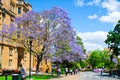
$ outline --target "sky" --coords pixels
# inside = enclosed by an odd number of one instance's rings
[[[111,30],[113,30],[115,25],[117,24],[117,22],[120,18],[120,0],[28,0],[28,2],[32,5],[32,9],[35,11],[39,12],[45,10],[51,9],[56,6],[62,8],[68,12],[68,15],[71,19],[71,23],[72,27],[76,30],[77,35],[81,37],[83,41],[84,45],[88,52],[90,50],[94,50],[98,49],[102,50],[107,46],[104,42],[107,37],[107,33]]]

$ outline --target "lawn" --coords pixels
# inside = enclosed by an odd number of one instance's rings
[[[56,76],[48,75],[40,75],[38,76],[32,76],[30,77],[34,79],[32,80],[47,80]],[[5,76],[0,76],[0,80],[5,80]],[[7,76],[7,80],[12,80],[12,76]],[[25,79],[28,80],[28,77]],[[19,79],[18,78],[18,80],[19,80]]]
[[[37,76],[34,76],[30,77],[34,79],[32,80],[47,80],[51,78],[54,78],[56,76],[48,75],[41,75]],[[28,77],[25,79],[28,80]]]
[[[6,79],[5,76],[0,76],[0,80],[5,80]],[[7,76],[7,80],[12,80],[12,76]]]

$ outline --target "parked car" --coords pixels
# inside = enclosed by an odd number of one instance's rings
[[[97,68],[93,69],[93,72],[101,72],[102,69],[100,68]]]

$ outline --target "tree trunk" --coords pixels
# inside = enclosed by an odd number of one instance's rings
[[[60,76],[60,71],[59,73],[60,65],[57,61],[57,70],[56,68],[57,73],[57,77]]]
[[[39,67],[41,60],[38,56],[37,58],[37,62],[36,69],[36,75],[38,75],[39,69]]]
[[[40,55],[37,55],[37,60],[36,71],[36,75],[38,75],[40,62],[42,61],[44,53],[40,53]],[[44,52],[45,48],[45,46],[42,47],[44,48],[40,49]]]

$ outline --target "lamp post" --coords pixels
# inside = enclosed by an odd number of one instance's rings
[[[30,46],[30,53],[29,66],[29,79],[31,79],[31,57],[32,47],[32,43],[33,37],[31,35],[29,38],[30,42],[29,40]]]

